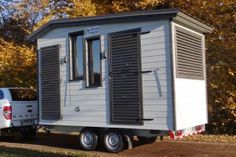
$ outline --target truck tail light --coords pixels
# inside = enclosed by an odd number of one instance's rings
[[[173,131],[169,131],[169,136],[170,134],[171,139],[175,139],[185,137],[187,136],[196,134],[201,133],[205,131],[205,125],[198,125],[198,126],[187,128],[181,130]]]
[[[202,126],[200,125],[199,125],[195,127],[196,132],[197,131],[201,131],[202,130]]]
[[[182,130],[178,130],[177,132],[176,130],[176,136],[181,136],[182,134]]]
[[[6,119],[8,120],[12,120],[12,107],[10,106],[4,106],[3,110],[3,114]]]

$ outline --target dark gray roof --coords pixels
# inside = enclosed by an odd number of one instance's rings
[[[172,20],[177,23],[184,25],[185,25],[202,33],[209,33],[213,31],[213,28],[205,24],[182,12],[178,9],[161,9],[157,10],[139,11],[133,12],[114,14],[110,14],[102,16],[91,16],[87,17],[71,18],[66,18],[54,20],[52,20],[38,29],[33,32],[28,38],[30,40],[34,40],[41,36],[53,28],[64,27],[80,26],[85,25],[92,25],[114,23],[127,22],[138,21],[159,20],[164,19],[168,19]]]

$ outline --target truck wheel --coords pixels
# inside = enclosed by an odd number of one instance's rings
[[[108,151],[114,153],[116,153],[122,150],[123,150],[124,146],[124,138],[120,132],[115,130],[109,130],[105,132],[104,135],[104,145],[107,150]]]
[[[92,129],[88,128],[84,128],[80,133],[79,139],[80,143],[80,146],[85,150],[90,151],[95,150],[98,144],[98,136]]]
[[[139,142],[142,144],[149,144],[154,143],[157,139],[157,137],[156,136],[152,137],[149,137],[139,136],[137,137]]]
[[[27,139],[31,139],[36,135],[37,131],[36,127],[28,127],[21,129],[21,133],[23,137],[23,138]]]

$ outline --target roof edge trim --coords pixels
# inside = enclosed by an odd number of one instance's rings
[[[60,27],[78,26],[79,25],[81,26],[95,24],[113,23],[120,22],[124,22],[141,21],[167,19],[171,19],[175,22],[186,25],[204,33],[211,33],[213,30],[213,28],[203,23],[184,13],[183,13],[178,9],[161,9],[157,10],[152,10],[140,11],[123,13],[115,14],[111,14],[100,16],[95,16],[83,17],[71,19],[67,18],[63,19],[52,20],[38,29],[34,31],[31,35],[27,36],[27,40],[35,41],[38,38],[43,35],[51,29],[53,28]]]
[[[167,18],[171,18],[175,16],[176,16],[179,11],[179,9],[161,9],[157,10],[153,10],[141,11],[122,13],[116,14],[111,14],[100,16],[93,16],[83,17],[71,19],[67,18],[63,19],[52,20],[42,26],[38,29],[31,33],[31,35],[27,36],[27,40],[35,41],[37,38],[41,36],[45,33],[52,28],[58,27],[62,25],[65,26],[72,26],[80,24],[84,25],[89,22],[96,21],[96,22],[100,21],[109,23],[113,23],[123,21],[129,21],[126,19],[133,20],[147,20],[151,18],[158,17]],[[140,19],[143,18],[145,19]]]

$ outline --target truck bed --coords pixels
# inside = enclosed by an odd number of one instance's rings
[[[31,101],[20,101],[22,102],[16,101],[18,102],[11,102],[10,104],[12,107],[12,126],[18,126],[35,125],[33,124],[37,123],[38,111],[37,102]]]

